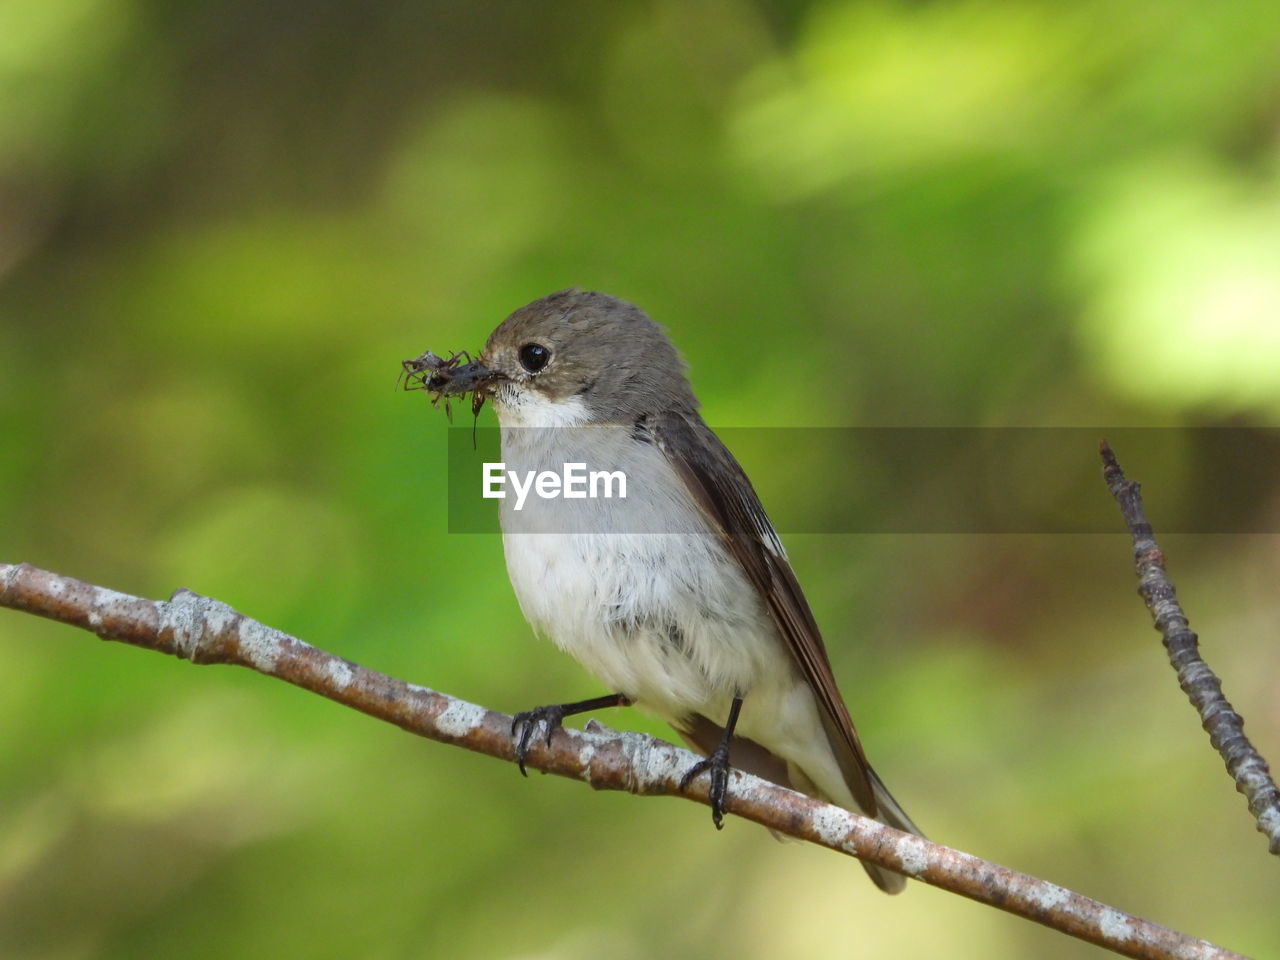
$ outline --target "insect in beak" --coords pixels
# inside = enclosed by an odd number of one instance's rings
[[[502,376],[472,358],[466,351],[453,352],[445,359],[429,350],[419,356],[402,362],[402,375],[405,390],[421,389],[429,394],[433,406],[437,406],[443,398],[446,415],[452,423],[451,399],[472,393],[472,416],[478,416],[487,398],[490,386]]]

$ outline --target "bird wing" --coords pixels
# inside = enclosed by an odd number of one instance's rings
[[[760,593],[773,621],[819,704],[825,732],[849,788],[861,809],[869,816],[875,816],[880,806],[872,781],[877,779],[869,766],[845,704],[839,692],[818,626],[778,537],[744,471],[733,456],[695,411],[678,411],[647,419],[644,425],[714,529],[720,533],[727,548]]]

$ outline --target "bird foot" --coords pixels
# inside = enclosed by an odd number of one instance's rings
[[[698,776],[705,772],[709,772],[710,780],[709,796],[713,821],[717,829],[723,829],[723,821],[730,768],[729,761],[729,749],[727,743],[720,743],[709,756],[693,765],[684,775],[679,784],[680,791],[684,792],[690,783]]]
[[[541,726],[545,729],[545,742],[549,746],[555,730],[562,726],[563,720],[569,713],[565,705],[549,705],[535,708],[515,714],[511,727],[511,735],[515,741],[514,756],[521,774],[527,777],[525,765],[535,730]]]

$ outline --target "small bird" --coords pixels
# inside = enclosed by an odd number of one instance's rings
[[[518,713],[512,731],[521,771],[535,730],[550,734],[566,717],[611,705],[633,706],[662,718],[703,758],[683,776],[682,789],[704,772],[709,776],[713,820],[721,827],[730,765],[916,834],[920,833],[869,764],[838,689],[817,624],[775,531],[742,468],[701,417],[681,357],[662,328],[634,305],[601,293],[569,289],[550,294],[515,311],[493,331],[476,361],[451,360],[426,386],[444,397],[473,394],[473,410],[490,399],[500,422],[503,464],[517,473],[553,470],[572,462],[624,473],[627,493],[623,498],[531,499],[518,510],[511,496],[499,504],[506,565],[520,607],[533,628],[570,654],[612,692],[602,697]],[[895,894],[906,885],[903,876],[863,863],[879,889]]]

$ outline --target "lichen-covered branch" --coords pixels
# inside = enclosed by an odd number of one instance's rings
[[[1260,832],[1267,836],[1271,853],[1280,855],[1280,792],[1270,775],[1268,765],[1244,733],[1243,720],[1223,694],[1220,681],[1199,654],[1197,634],[1191,630],[1166,571],[1163,554],[1146,519],[1138,482],[1127,480],[1110,446],[1104,440],[1100,446],[1106,484],[1120,507],[1133,542],[1133,551],[1140,592],[1160,633],[1181,686],[1200,715],[1203,728],[1222,757],[1238,791],[1245,795]]]
[[[220,602],[180,589],[166,602],[134,597],[23,564],[0,564],[0,604],[89,630],[104,639],[120,641],[201,663],[230,663],[276,677],[424,737],[508,760],[512,759],[511,717],[368,670],[246,617]],[[727,811],[778,831],[879,865],[1128,956],[1148,960],[1239,960],[1239,955],[1131,915],[1048,882],[902,832],[739,771],[733,771]],[[557,730],[547,745],[537,737],[526,764],[544,772],[582,780],[597,789],[623,790],[640,795],[681,796],[679,780],[696,758],[687,751],[643,735],[612,732],[595,723],[585,731]],[[705,779],[691,784],[687,797],[707,803]]]

